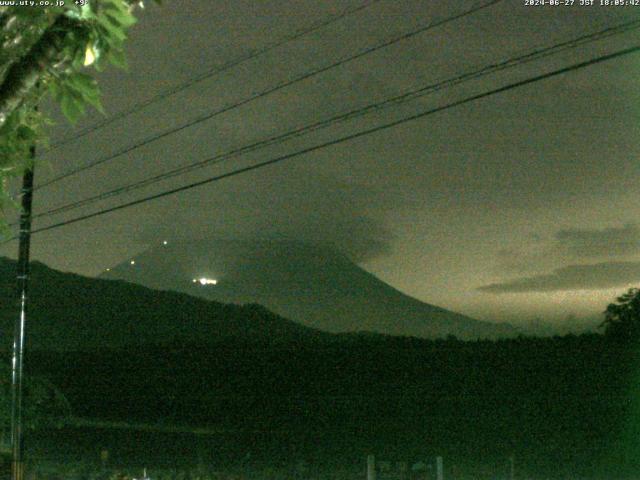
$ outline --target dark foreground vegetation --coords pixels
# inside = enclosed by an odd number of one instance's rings
[[[101,468],[100,451],[109,451],[109,467],[192,470],[198,464],[219,472],[260,472],[267,468],[306,478],[316,478],[348,467],[363,475],[364,458],[371,453],[388,463],[433,463],[434,456],[442,456],[450,472],[476,474],[483,478],[506,478],[512,457],[520,478],[632,478],[640,476],[640,294],[632,290],[609,307],[603,334],[541,338],[517,338],[489,341],[430,340],[362,333],[336,335],[313,330],[280,317],[259,306],[230,306],[169,292],[159,292],[123,282],[88,279],[34,265],[34,278],[40,275],[28,325],[27,376],[49,387],[35,391],[32,399],[58,398],[56,414],[71,409],[72,415],[59,430],[46,421],[26,435],[27,452],[32,461],[86,465],[94,472]],[[8,341],[14,312],[10,300],[0,305],[0,324]],[[1,262],[0,289],[6,298],[12,298],[11,263]],[[298,462],[308,462],[309,470],[295,473]]]
[[[262,464],[291,465],[302,460],[317,464],[359,465],[368,453],[396,462],[441,455],[460,471],[506,471],[507,458],[514,456],[522,475],[562,478],[570,473],[589,478],[621,478],[640,470],[640,430],[637,425],[640,366],[637,343],[620,337],[591,334],[550,338],[522,338],[499,341],[460,342],[454,339],[436,341],[364,335],[346,335],[327,342],[272,345],[257,342],[211,345],[179,344],[122,350],[66,353],[30,352],[29,370],[49,377],[67,396],[76,417],[161,426],[175,425],[210,428],[200,435],[138,432],[134,430],[63,430],[56,433],[56,448],[47,445],[44,433],[34,435],[33,447],[40,452],[77,450],[82,442],[96,459],[100,448],[110,448],[114,461],[126,458],[138,467],[174,462],[186,466],[203,462],[230,467],[245,459]],[[118,446],[126,436],[127,447]]]

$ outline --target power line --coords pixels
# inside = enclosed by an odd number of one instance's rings
[[[504,69],[519,65],[548,56],[579,45],[638,28],[640,21],[636,20],[558,44],[531,52],[521,56],[488,66],[476,71],[462,75],[390,98],[304,127],[299,128],[277,136],[221,154],[209,159],[185,166],[136,182],[82,200],[58,207],[36,215],[39,218],[70,210],[140,188],[169,178],[223,161],[263,147],[272,145],[336,123],[358,117],[376,110],[382,109],[397,103],[407,101],[436,91],[448,87]]]
[[[115,206],[80,216],[31,231],[33,234],[51,230],[127,208],[194,188],[255,170],[328,147],[336,145],[378,132],[415,120],[500,93],[504,92],[543,80],[640,51],[639,45],[604,55],[543,74],[539,75],[478,94],[438,107],[431,109],[394,121],[323,143],[265,161],[212,177]],[[16,238],[15,237],[2,243],[6,243]]]
[[[329,65],[317,68],[292,79],[287,80],[235,103],[201,116],[177,127],[171,128],[163,132],[146,138],[115,153],[77,168],[43,183],[37,186],[37,190],[126,154],[148,144],[156,141],[227,112],[242,106],[312,77],[328,71],[372,53],[437,27],[472,14],[501,2],[502,0],[491,0],[483,4],[472,8],[463,12],[426,25],[373,46],[365,48],[357,53],[339,60]]]
[[[295,32],[260,48],[251,50],[246,53],[223,64],[212,68],[171,88],[166,89],[150,99],[136,104],[104,120],[77,132],[72,136],[53,144],[47,153],[89,134],[114,122],[146,108],[151,105],[183,91],[198,83],[215,76],[241,64],[265,54],[285,44],[295,41],[324,27],[337,22],[344,18],[367,8],[382,0],[370,0],[369,2],[328,17],[305,28]]]
[[[89,197],[57,207],[35,215],[34,218],[41,218],[65,212],[157,183],[162,180],[167,179],[202,168],[269,146],[280,143],[341,122],[352,119],[404,102],[490,74],[537,60],[589,43],[636,29],[640,27],[640,20],[635,20],[611,27],[547,47],[536,49],[525,54],[483,67],[483,68],[400,94],[333,117],[268,138],[215,156],[189,165],[184,166]]]

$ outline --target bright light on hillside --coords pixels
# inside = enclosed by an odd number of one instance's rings
[[[193,279],[193,283],[199,283],[202,285],[215,285],[218,283],[216,279],[211,279],[204,277],[197,279]]]

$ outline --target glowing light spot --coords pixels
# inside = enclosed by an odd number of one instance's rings
[[[107,268],[106,270],[107,272],[110,271],[110,268]]]
[[[133,260],[131,260],[130,263],[131,265],[135,265],[135,261]]]
[[[92,65],[95,62],[96,58],[96,51],[94,45],[90,43],[86,46],[85,55],[84,66],[88,66]]]
[[[167,245],[169,243],[166,241],[167,240],[163,241],[163,245]]]
[[[197,279],[193,279],[193,283],[199,283],[202,285],[215,285],[218,283],[216,279],[211,279],[204,277]]]

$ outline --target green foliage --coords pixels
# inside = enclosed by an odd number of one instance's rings
[[[28,166],[28,155],[29,149],[38,139],[38,126],[41,122],[40,120],[41,114],[31,109],[25,109],[21,108],[14,112],[0,130],[0,168],[4,175],[11,175],[27,166]]]
[[[20,107],[11,113],[0,129],[0,230],[4,229],[3,210],[14,205],[6,190],[7,179],[21,174],[28,165],[30,148],[44,140],[47,121],[43,115],[35,110],[44,93],[49,93],[59,105],[64,116],[72,123],[76,123],[90,105],[104,114],[100,99],[100,92],[96,80],[84,70],[91,65],[100,72],[108,63],[123,69],[127,67],[124,49],[128,29],[137,22],[132,12],[135,6],[142,4],[124,0],[89,0],[83,7],[70,1],[63,7],[40,9],[11,7],[3,14],[8,17],[15,16],[14,23],[20,28],[0,30],[0,39],[4,45],[18,45],[15,51],[3,50],[0,54],[0,83],[11,65],[31,55],[31,50],[45,31],[57,28],[56,19],[67,18],[60,46],[62,60],[46,65],[35,92],[30,92],[21,100]]]
[[[602,325],[605,330],[605,334],[608,336],[626,340],[631,340],[640,339],[640,289],[636,288],[631,288],[624,294],[616,299],[617,303],[609,304],[605,312],[605,320]]]
[[[29,149],[37,144],[46,146],[46,138],[44,130],[48,122],[45,116],[39,111],[24,105],[12,113],[0,130],[0,183],[0,219],[6,210],[16,208],[16,202],[9,196],[6,185],[10,178],[21,175],[25,168],[29,167],[32,161],[29,154]],[[8,227],[0,220],[0,237],[8,235]],[[33,93],[34,100],[25,103],[34,103],[42,94],[41,89]]]
[[[126,31],[135,24],[136,20],[132,13],[129,3],[122,0],[102,0],[91,2],[84,6],[71,10],[66,14],[76,19],[86,28],[85,37],[85,42],[78,44],[79,49],[72,52],[76,68],[80,67],[86,63],[95,61],[95,67],[99,70],[103,68],[105,60],[116,66],[126,68],[126,62],[124,52],[124,43],[126,39]]]
[[[70,60],[70,66],[61,74],[53,74],[48,85],[52,96],[60,106],[63,114],[70,122],[75,123],[85,112],[86,106],[90,105],[104,113],[100,100],[100,94],[97,83],[89,74],[81,72],[84,67],[92,65],[98,70],[102,70],[107,62],[121,68],[126,68],[124,45],[127,30],[136,23],[130,4],[124,0],[96,0],[81,6],[73,6],[64,13],[76,21],[77,28],[68,33],[74,39],[66,45],[66,54]]]
[[[62,112],[70,122],[75,123],[85,112],[86,106],[89,105],[104,113],[100,100],[100,94],[96,80],[85,72],[72,72],[59,77],[58,81],[49,83],[49,91],[61,108]]]

